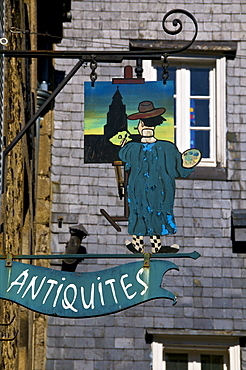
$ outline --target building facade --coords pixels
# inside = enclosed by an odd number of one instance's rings
[[[26,135],[10,153],[5,168],[4,192],[2,196],[3,223],[1,245],[2,254],[9,253],[41,254],[64,253],[73,225],[82,224],[89,234],[82,243],[89,253],[119,254],[128,253],[124,241],[129,238],[124,197],[120,196],[113,163],[86,163],[84,149],[84,82],[91,82],[90,74],[96,72],[95,90],[101,81],[111,82],[113,78],[123,78],[125,65],[140,69],[139,61],[130,60],[119,63],[98,63],[95,72],[96,51],[123,51],[178,50],[185,41],[192,39],[194,28],[189,19],[182,14],[183,30],[174,37],[163,32],[162,20],[165,13],[178,7],[186,10],[194,15],[198,23],[198,38],[188,51],[171,55],[168,59],[169,66],[163,65],[163,60],[144,60],[142,67],[145,81],[161,80],[166,67],[174,84],[175,120],[175,140],[180,153],[191,147],[197,147],[203,152],[203,159],[189,178],[177,180],[174,212],[178,230],[177,234],[161,238],[164,245],[178,244],[182,253],[197,251],[201,256],[196,260],[185,258],[172,258],[179,267],[179,271],[169,271],[163,278],[162,286],[175,293],[178,302],[174,307],[170,300],[156,299],[108,316],[81,319],[49,318],[29,311],[9,302],[1,302],[1,322],[9,322],[15,317],[14,325],[4,335],[11,339],[18,332],[16,340],[1,343],[1,365],[3,369],[25,368],[42,369],[140,369],[207,368],[236,370],[245,368],[245,340],[246,334],[244,269],[245,265],[245,236],[243,230],[246,212],[245,123],[245,49],[246,9],[243,1],[204,1],[176,3],[172,1],[73,1],[55,13],[65,22],[62,37],[60,28],[53,28],[52,13],[45,12],[46,2],[5,2],[5,8],[1,8],[1,24],[9,43],[9,50],[52,48],[55,37],[56,50],[79,51],[92,51],[91,63],[85,63],[56,98],[54,110],[47,113],[41,120],[40,137]],[[77,60],[56,58],[53,62],[8,58],[5,58],[5,106],[3,130],[7,146],[32,115],[36,91],[41,86],[43,91],[51,90],[59,79],[71,70]],[[76,267],[78,272],[98,271],[129,262],[127,259],[108,259],[86,259]],[[101,209],[111,216],[120,217],[118,232],[102,214]],[[61,260],[51,262],[51,267],[61,270]],[[29,41],[27,30],[33,31]],[[150,250],[146,239],[146,252]],[[166,23],[172,30],[172,22]],[[69,14],[71,4],[72,22]],[[50,25],[48,32],[44,24]],[[36,30],[36,16],[39,20]],[[47,342],[46,327],[48,321]]]
[[[194,32],[191,23],[183,17],[184,24],[183,30],[178,36],[170,36],[164,33],[161,24],[164,14],[172,9],[181,8],[191,12],[197,20],[199,28],[196,42],[188,52],[178,53],[169,58],[169,78],[175,82],[176,128],[176,144],[181,152],[194,145],[203,151],[203,160],[188,179],[178,179],[176,183],[175,214],[178,230],[176,236],[168,236],[162,241],[168,245],[176,242],[180,247],[180,252],[190,252],[195,250],[202,255],[197,261],[182,258],[175,260],[180,268],[179,272],[169,273],[163,278],[163,285],[173,291],[178,296],[178,302],[174,307],[169,300],[154,300],[110,316],[74,320],[50,317],[47,344],[47,369],[150,369],[173,369],[177,363],[185,369],[206,367],[240,369],[245,367],[245,290],[244,277],[245,257],[244,253],[245,237],[241,236],[242,243],[232,243],[231,236],[232,227],[243,221],[246,204],[245,191],[245,62],[245,4],[241,1],[199,1],[192,3],[185,1],[178,5],[172,1],[72,1],[72,22],[65,27],[64,39],[56,50],[149,50],[171,48],[168,42],[173,41],[172,47],[178,47],[181,41],[190,40]],[[80,69],[56,100],[54,120],[54,136],[52,150],[53,203],[52,208],[52,253],[62,253],[69,238],[69,227],[74,224],[82,223],[89,233],[83,244],[89,253],[125,253],[125,239],[129,239],[126,220],[120,223],[121,232],[117,232],[99,211],[103,208],[112,216],[122,216],[124,212],[124,201],[119,199],[114,169],[111,164],[86,164],[84,160],[84,81],[90,81],[91,70],[89,63]],[[98,64],[96,86],[98,81],[109,81],[123,76],[126,63],[136,67],[134,60],[120,64]],[[82,272],[102,270],[128,261],[91,259],[82,262],[76,270]],[[163,69],[161,60],[143,62],[143,76],[148,80],[161,79]],[[73,60],[55,60],[56,69],[68,72],[73,64]],[[58,220],[63,217],[62,229],[58,227]]]

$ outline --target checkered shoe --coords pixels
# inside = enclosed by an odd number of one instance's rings
[[[154,252],[152,249],[152,253],[177,253],[178,252],[180,248],[179,249],[179,245],[175,244],[174,244],[170,246],[161,246],[161,248],[156,252]]]
[[[144,253],[144,243],[143,236],[139,236],[133,235],[132,238],[132,244],[139,254],[140,253]]]
[[[151,236],[150,239],[151,244],[152,248],[152,253],[158,253],[162,246],[161,245],[161,241],[159,236]]]

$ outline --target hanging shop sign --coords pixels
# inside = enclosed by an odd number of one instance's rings
[[[117,312],[150,300],[158,298],[166,298],[171,300],[176,304],[176,298],[174,294],[161,286],[163,277],[166,272],[172,269],[178,270],[178,268],[172,261],[158,260],[150,261],[150,267],[143,267],[143,261],[129,263],[105,270],[95,272],[81,273],[76,273],[64,272],[52,269],[16,262],[12,262],[11,268],[5,266],[6,262],[2,260],[0,263],[0,298],[12,301],[37,312],[44,314],[62,317],[73,318],[81,318],[106,315]]]
[[[133,254],[134,259],[150,253],[144,253],[144,237],[149,237],[153,255],[164,258],[166,252],[176,253],[180,247],[176,244],[162,247],[160,236],[175,234],[177,230],[173,213],[175,190],[175,178],[188,176],[201,159],[201,152],[193,147],[180,154],[174,142],[174,88],[173,81],[168,81],[167,56],[186,50],[195,40],[197,33],[197,24],[191,13],[178,9],[167,13],[163,19],[163,30],[169,34],[175,35],[182,31],[182,22],[174,18],[172,26],[177,27],[176,31],[168,31],[165,26],[166,17],[179,12],[188,16],[195,24],[195,35],[189,43],[178,50],[173,50],[159,55],[163,62],[163,82],[146,82],[137,75],[139,81],[131,81],[95,82],[97,78],[96,68],[98,62],[119,63],[123,60],[136,60],[138,73],[143,59],[154,60],[159,52],[142,53],[134,52],[100,53],[85,55],[82,51],[78,54],[66,54],[67,58],[79,58],[79,61],[33,117],[29,120],[25,126],[3,152],[3,160],[45,110],[71,78],[86,61],[91,60],[91,82],[85,84],[84,135],[85,163],[113,163],[118,161],[124,165],[125,171],[124,196],[127,200],[129,210],[128,231],[132,239],[126,242],[126,246]],[[84,318],[112,314],[153,299],[162,298],[169,299],[176,303],[175,294],[162,287],[163,277],[168,270],[179,270],[173,262],[159,259],[146,262],[140,261],[122,265],[102,271],[78,273],[62,271],[12,261],[0,261],[0,298],[11,301],[43,314],[68,318]],[[52,53],[28,51],[28,57],[48,56],[52,58]],[[185,255],[177,252],[177,257],[199,258],[199,254],[195,252]],[[59,258],[85,258],[85,254],[79,255],[77,250],[72,256],[67,254]],[[8,55],[26,57],[26,51],[11,51]],[[19,259],[33,259],[31,256],[19,257]],[[110,255],[103,255],[105,260]]]
[[[85,124],[84,138],[85,148],[85,162],[113,163],[117,162],[123,164],[127,179],[123,184],[125,197],[127,201],[129,210],[128,225],[128,232],[132,237],[132,241],[126,241],[126,247],[133,253],[144,253],[144,237],[149,236],[152,253],[165,253],[169,249],[178,251],[179,246],[162,246],[160,236],[171,235],[177,232],[173,209],[175,194],[175,178],[184,178],[190,175],[201,160],[202,155],[199,149],[192,147],[181,153],[173,142],[174,138],[174,86],[173,81],[167,81],[164,87],[162,83],[157,81],[145,83],[125,84],[118,79],[118,85],[108,82],[97,83],[95,86],[85,82],[85,112],[84,116]]]

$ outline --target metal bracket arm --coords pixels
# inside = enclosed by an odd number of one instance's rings
[[[41,115],[63,88],[68,82],[75,74],[82,65],[84,62],[83,60],[79,60],[77,63],[64,79],[57,87],[52,93],[42,106],[40,108],[27,123],[24,127],[15,138],[7,147],[3,152],[3,156],[5,157],[12,149],[24,135],[28,130]]]
[[[12,258],[16,260],[27,259],[31,260],[44,259],[65,259],[63,258],[70,259],[78,258],[87,259],[119,259],[123,258],[124,259],[129,259],[142,258],[145,256],[141,253],[131,254],[126,254],[69,254],[37,255],[13,255]],[[155,253],[150,255],[152,259],[159,258],[157,259],[164,258],[191,258],[195,260],[199,258],[200,254],[195,251],[188,253]],[[0,260],[6,259],[6,255],[0,255]]]
[[[197,21],[193,15],[187,11],[182,9],[173,9],[165,14],[163,18],[162,25],[164,32],[170,35],[178,35],[183,29],[183,25],[181,20],[176,18],[172,20],[170,17],[174,14],[178,13],[187,16],[192,22],[195,29],[193,39],[179,49],[164,51],[152,51],[148,52],[144,51],[105,51],[99,50],[101,51],[92,50],[94,51],[71,51],[37,50],[0,50],[0,55],[2,54],[6,57],[12,57],[35,58],[41,57],[71,59],[82,59],[86,62],[91,62],[92,52],[96,57],[97,62],[110,63],[120,63],[124,60],[147,60],[160,59],[165,52],[169,55],[182,52],[188,49],[193,43],[197,37],[198,29]],[[167,20],[168,17],[172,21],[172,25],[175,29],[172,31],[167,28],[165,24]]]
[[[75,74],[78,70],[83,64],[84,62],[83,60],[79,60],[77,63],[63,80],[52,93],[44,103],[39,109],[31,118],[23,128],[6,148],[3,152],[3,161],[2,180],[2,184],[4,184],[5,159],[8,154],[15,146],[20,140],[27,132],[29,129],[36,121],[42,114],[60,92],[68,82]],[[3,193],[4,191],[4,186],[2,189]]]

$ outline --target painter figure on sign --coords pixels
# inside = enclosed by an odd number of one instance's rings
[[[176,243],[171,246],[162,246],[160,237],[166,235],[175,234],[177,230],[174,217],[173,211],[175,192],[175,178],[186,177],[193,171],[193,167],[198,164],[201,158],[201,154],[199,150],[195,149],[190,149],[181,154],[172,142],[161,140],[157,140],[154,135],[156,126],[162,124],[166,119],[162,116],[166,110],[165,108],[155,108],[151,101],[142,101],[139,105],[138,112],[128,116],[128,120],[139,120],[138,125],[138,130],[141,137],[141,142],[129,142],[120,149],[119,154],[120,159],[125,163],[125,170],[129,172],[127,191],[129,210],[129,218],[128,231],[132,236],[132,241],[126,241],[126,245],[129,250],[134,253],[144,253],[144,236],[149,236],[153,253],[177,252],[180,248]]]

